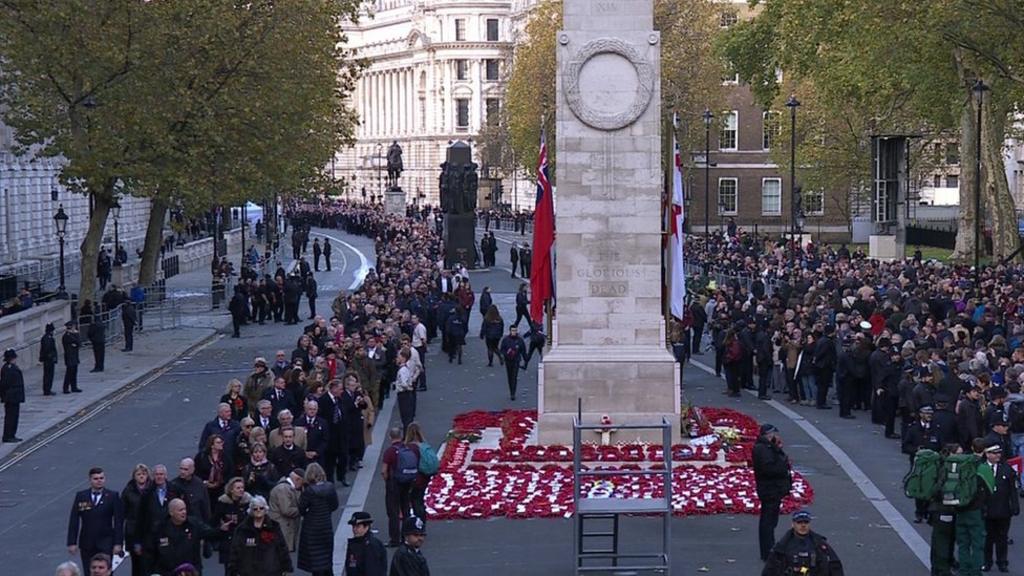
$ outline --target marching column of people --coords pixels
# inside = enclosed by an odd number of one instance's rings
[[[245,379],[232,379],[199,433],[196,456],[180,460],[178,477],[168,480],[166,467],[138,465],[120,494],[105,488],[105,474],[99,467],[89,471],[90,489],[75,495],[68,527],[68,552],[80,554],[83,567],[126,551],[131,555],[132,574],[175,575],[186,569],[202,572],[202,563],[216,552],[228,575],[283,575],[297,568],[318,575],[332,573],[334,553],[332,514],[339,506],[338,489],[349,485],[349,473],[360,471],[366,446],[371,443],[376,412],[391,393],[397,393],[404,426],[389,431],[393,441],[384,451],[384,471],[388,493],[389,545],[398,548],[389,571],[397,576],[426,574],[426,562],[421,551],[427,516],[424,500],[427,483],[439,466],[436,452],[425,440],[415,419],[416,395],[425,392],[424,358],[429,350],[430,329],[419,317],[430,318],[436,338],[436,320],[426,302],[440,301],[435,262],[438,246],[432,228],[413,222],[387,220],[379,208],[338,205],[331,210],[336,225],[377,238],[377,267],[368,273],[361,289],[334,299],[330,321],[317,314],[304,328],[291,355],[279,350],[272,365],[261,357],[254,359],[252,372]],[[373,518],[358,512],[352,521],[353,537],[346,555],[349,574],[384,574],[387,569],[385,547],[366,530]],[[13,357],[5,359],[4,400],[15,398],[8,373],[16,368]],[[472,308],[468,281],[463,279],[458,315]],[[316,215],[299,209],[290,214],[294,222],[307,222]],[[408,254],[425,255],[412,266],[408,262]],[[65,336],[65,349],[75,341],[71,330]],[[281,286],[283,273],[271,282]],[[457,323],[449,323],[457,336]]]

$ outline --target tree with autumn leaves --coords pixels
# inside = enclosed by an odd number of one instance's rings
[[[702,148],[704,137],[702,114],[705,108],[721,101],[722,78],[726,67],[714,49],[715,37],[720,31],[721,6],[710,0],[655,0],[655,28],[661,34],[661,70],[662,106],[665,123],[663,150],[671,150],[671,118],[673,113],[678,113],[680,121],[676,132],[683,150]],[[548,163],[553,166],[557,160],[555,133],[556,34],[562,27],[562,0],[542,0],[531,12],[524,35],[515,48],[512,73],[509,80],[503,118],[509,146],[515,151],[517,162],[529,174],[536,174],[539,142],[542,128],[547,131]]]
[[[279,194],[302,194],[316,187],[333,152],[351,142],[357,118],[346,103],[360,64],[345,51],[341,21],[357,17],[358,0],[300,0],[284,3],[262,0],[240,3],[205,0],[146,1],[134,0],[63,0],[59,3],[12,0],[0,4],[0,109],[22,148],[66,160],[59,179],[71,191],[91,196],[94,205],[82,247],[81,294],[94,293],[97,255],[110,209],[120,193],[151,198],[152,206],[140,275],[143,285],[154,278],[166,209],[175,206],[196,214],[214,205],[236,205],[246,201],[262,202]]]
[[[869,141],[873,134],[914,134],[938,139],[958,134],[961,159],[959,225],[953,258],[962,261],[974,260],[974,205],[976,161],[981,152],[982,206],[992,231],[993,255],[1000,259],[1014,254],[1018,246],[1017,219],[1004,168],[1002,148],[1012,124],[1012,115],[1020,109],[1024,76],[1019,68],[1024,64],[1024,25],[1017,3],[1010,0],[864,0],[852,3],[835,0],[768,0],[754,3],[758,16],[731,29],[721,43],[722,52],[766,107],[779,106],[790,92],[809,95],[801,99],[815,111],[807,123],[815,138],[802,138],[798,144],[798,169],[801,181],[822,179],[836,186],[863,187],[870,177]],[[977,145],[979,97],[971,88],[981,79],[991,88],[983,96],[980,151]],[[776,80],[776,70],[786,70],[782,86]]]

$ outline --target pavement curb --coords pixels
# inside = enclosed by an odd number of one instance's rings
[[[217,341],[223,330],[223,326],[219,328],[209,327],[211,333],[191,345],[179,354],[170,357],[164,362],[119,386],[99,399],[85,406],[72,415],[25,439],[17,449],[9,454],[0,458],[0,472],[5,471],[47,444],[78,426],[86,422],[103,410],[118,401],[123,399],[152,382],[171,369],[180,358],[191,355]]]

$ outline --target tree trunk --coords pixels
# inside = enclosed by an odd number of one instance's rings
[[[113,187],[112,181],[104,184],[102,191],[98,193],[92,193],[94,205],[87,232],[81,244],[81,274],[79,294],[79,302],[96,299],[97,267],[98,256],[111,204],[111,195]]]
[[[961,161],[960,168],[958,226],[954,251],[950,258],[954,261],[965,263],[973,263],[975,247],[975,182],[977,150],[976,139],[976,104],[964,105],[961,112],[960,131],[960,143]]]
[[[982,135],[983,197],[991,225],[993,261],[998,261],[1014,253],[1018,249],[1019,239],[1017,219],[1014,202],[1010,192],[1004,167],[1002,148],[1004,142],[1007,111],[992,103],[987,97],[983,102]]]
[[[166,214],[170,204],[168,199],[160,195],[155,195],[151,200],[151,205],[140,266],[138,284],[144,287],[150,286],[156,278],[157,266],[163,239],[162,231],[166,218]]]

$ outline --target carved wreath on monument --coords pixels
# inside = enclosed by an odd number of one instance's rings
[[[573,57],[566,66],[563,89],[568,105],[579,120],[594,128],[604,130],[614,130],[623,128],[635,122],[644,112],[651,101],[654,89],[655,72],[654,68],[640,51],[630,43],[618,38],[599,38],[586,43]],[[589,59],[601,54],[613,54],[625,58],[635,69],[638,81],[635,97],[628,108],[614,113],[599,112],[588,105],[581,96],[580,83],[581,71]]]

